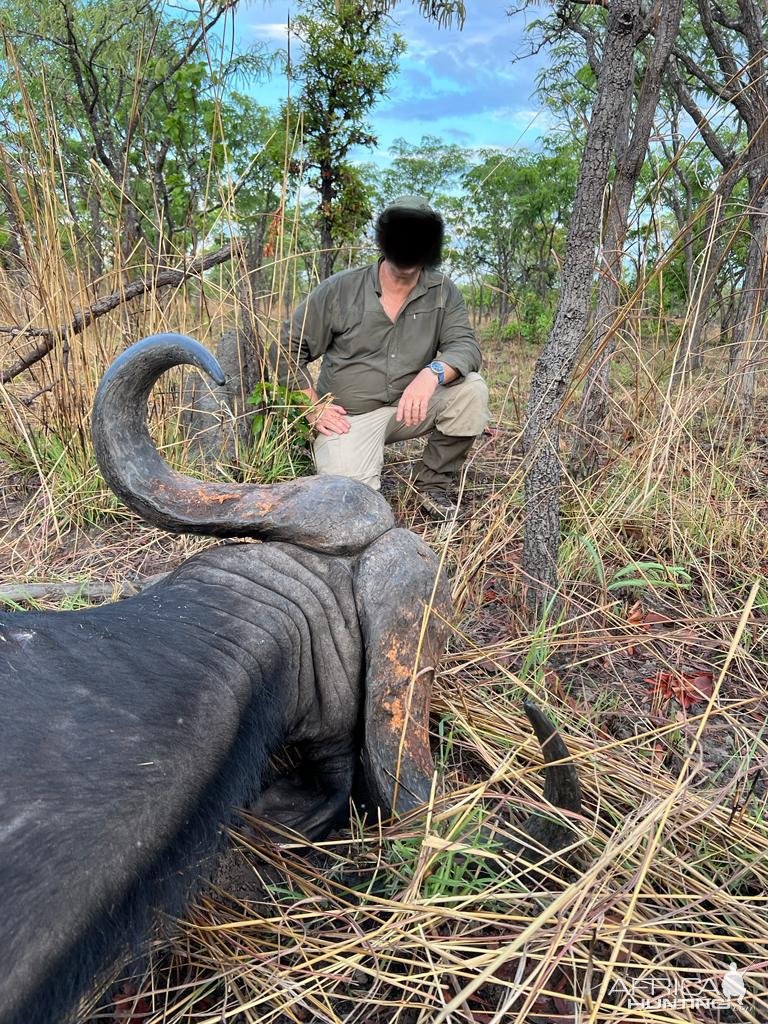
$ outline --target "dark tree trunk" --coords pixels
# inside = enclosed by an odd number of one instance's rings
[[[246,303],[248,315],[254,317],[261,311],[269,315],[273,294],[273,286],[275,260],[271,257],[267,262],[271,265],[265,269],[263,265],[267,258],[265,252],[268,226],[272,219],[274,212],[264,211],[256,220],[245,236],[245,276],[239,290],[240,301]],[[275,257],[276,253],[272,252],[270,256]]]
[[[334,178],[333,171],[330,165],[322,164],[320,171],[321,175],[320,232],[320,242],[321,246],[320,261],[320,279],[324,280],[332,275],[336,259],[336,252],[332,218],[334,191]]]
[[[682,0],[666,0],[660,7],[654,31],[654,37],[638,99],[631,133],[626,115],[619,126],[623,136],[616,147],[616,175],[609,202],[595,321],[594,342],[595,359],[587,376],[571,456],[571,471],[576,475],[589,475],[596,467],[605,433],[609,398],[610,367],[615,349],[615,333],[620,312],[620,286],[630,206],[646,154],[659,98],[663,74],[678,33],[682,9]],[[629,115],[633,83],[630,79],[623,114]]]
[[[140,224],[140,213],[130,198],[127,195],[122,212],[122,235],[120,245],[124,273],[126,271],[142,236]]]
[[[530,392],[524,441],[529,467],[525,482],[526,524],[524,542],[523,567],[528,578],[527,605],[540,613],[558,588],[557,561],[560,538],[560,485],[561,471],[558,417],[587,325],[603,196],[617,131],[634,71],[634,51],[642,20],[635,0],[611,0],[597,94],[586,139],[563,260],[562,282],[551,333],[536,363]]]

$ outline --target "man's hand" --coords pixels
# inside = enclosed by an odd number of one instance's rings
[[[406,388],[398,404],[396,419],[397,423],[404,422],[407,427],[415,426],[423,422],[426,417],[429,402],[438,385],[437,376],[428,368],[421,371]]]
[[[330,404],[318,410],[313,410],[307,413],[307,419],[310,424],[317,432],[328,436],[346,434],[350,429],[350,424],[343,407],[334,404]]]

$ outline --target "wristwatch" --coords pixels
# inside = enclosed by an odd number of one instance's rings
[[[439,385],[444,385],[444,364],[439,361],[433,361],[429,364],[428,368],[437,376]]]

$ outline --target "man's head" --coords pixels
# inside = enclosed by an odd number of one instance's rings
[[[376,242],[387,262],[400,269],[420,267],[434,267],[440,264],[444,230],[442,217],[432,209],[425,198],[417,195],[404,195],[395,200],[382,211],[376,223]]]

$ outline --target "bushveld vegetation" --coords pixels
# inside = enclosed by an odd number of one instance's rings
[[[541,84],[556,125],[536,152],[468,152],[433,137],[397,142],[383,170],[350,159],[352,146],[376,146],[366,118],[394,71],[401,47],[384,5],[307,0],[297,20],[291,100],[271,111],[253,101],[252,82],[270,63],[268,53],[232,55],[227,19],[237,2],[203,3],[193,16],[135,0],[66,0],[57,6],[0,3],[6,75],[0,89],[0,459],[5,513],[0,552],[8,606],[72,607],[119,593],[178,562],[206,541],[166,536],[143,525],[107,492],[96,471],[87,425],[96,384],[108,363],[134,339],[163,330],[188,333],[213,348],[225,332],[238,330],[266,381],[263,358],[285,313],[318,277],[369,258],[371,211],[398,192],[425,192],[446,215],[449,271],[461,283],[482,343],[496,422],[478,442],[461,483],[461,516],[448,530],[424,518],[405,481],[418,442],[391,453],[384,486],[400,521],[443,553],[457,609],[449,649],[437,679],[433,723],[438,772],[426,819],[358,827],[307,850],[278,845],[243,813],[227,868],[170,939],[158,936],[147,973],[119,984],[118,1007],[83,1006],[81,1020],[191,1021],[614,1022],[768,1019],[766,756],[768,579],[768,436],[765,418],[768,58],[764,9],[757,1],[563,4],[535,27],[552,58]],[[585,809],[571,871],[554,865],[533,887],[494,853],[482,820],[518,820],[540,797],[539,756],[519,705],[526,694],[545,704],[566,735],[584,787]],[[184,427],[182,375],[166,380],[153,399],[156,437],[170,459],[191,473],[273,481],[301,471],[305,429],[289,396],[261,382],[233,450],[203,464]],[[721,1010],[631,1005],[670,990],[712,998],[731,960],[746,974],[745,1004]],[[540,504],[555,527],[555,559],[537,576],[523,542]],[[564,294],[574,300],[576,257],[583,262],[581,326],[570,350],[563,329]],[[600,84],[609,69],[625,89],[598,139]],[[426,17],[462,16],[461,4],[422,3]],[[599,205],[585,195],[584,156]],[[533,472],[544,456],[555,476]]]

